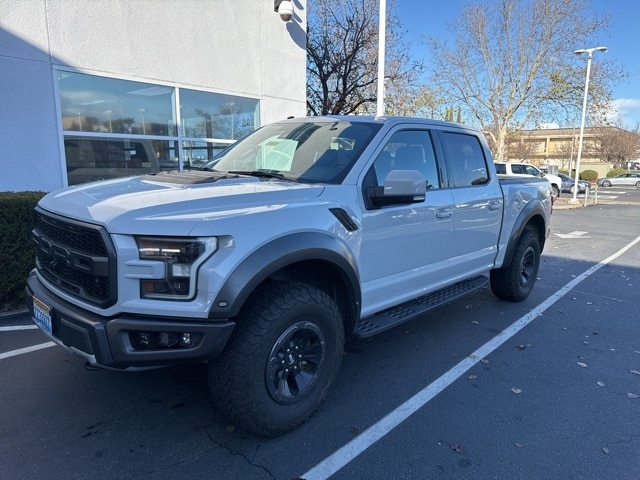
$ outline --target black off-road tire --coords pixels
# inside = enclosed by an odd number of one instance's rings
[[[539,237],[531,228],[526,228],[522,233],[515,250],[510,264],[502,268],[490,271],[490,282],[493,293],[499,298],[510,301],[517,302],[524,300],[531,292],[535,284],[539,268],[541,251]]]
[[[259,435],[272,436],[282,434],[302,424],[316,411],[325,397],[341,365],[344,345],[343,322],[335,302],[321,290],[302,283],[288,281],[266,283],[252,296],[238,317],[236,329],[222,354],[209,364],[209,385],[216,409],[236,426]]]

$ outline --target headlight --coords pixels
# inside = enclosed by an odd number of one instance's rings
[[[217,237],[196,238],[142,237],[136,237],[140,260],[159,261],[165,263],[165,277],[160,279],[141,279],[141,298],[185,300],[191,298],[195,295],[197,271],[199,267],[217,248]]]

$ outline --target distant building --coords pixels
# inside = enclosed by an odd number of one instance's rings
[[[517,138],[513,137],[507,146],[507,161],[527,161],[535,165],[544,167],[557,166],[559,171],[575,172],[579,140],[580,128],[544,128],[536,130],[522,130]],[[611,168],[611,164],[602,160],[597,154],[599,138],[603,128],[618,128],[616,127],[600,127],[596,128],[586,127],[583,134],[583,146],[581,154],[580,168],[581,172],[588,169],[597,171],[599,177],[604,177]]]
[[[306,115],[306,0],[295,0],[292,20],[283,23],[271,0],[90,1],[82,0],[5,0],[0,3],[0,129],[2,133],[0,191],[51,190],[69,184],[141,173],[158,168],[169,169],[198,165],[245,134],[266,123],[291,116]]]

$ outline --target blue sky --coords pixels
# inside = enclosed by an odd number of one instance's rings
[[[613,89],[613,98],[624,127],[633,128],[640,122],[640,51],[638,47],[638,21],[640,17],[640,3],[635,0],[591,0],[591,5],[594,12],[610,14],[611,27],[599,37],[594,40],[593,45],[569,45],[568,48],[572,50],[602,46],[608,47],[608,53],[595,52],[592,62],[596,62],[599,55],[605,55],[623,64],[625,70],[630,74],[630,78]],[[434,2],[422,0],[396,0],[395,8],[405,31],[405,43],[414,47],[414,56],[419,57],[425,50],[418,45],[425,34],[437,37],[448,36],[447,23],[459,16],[465,5],[478,2],[471,0],[447,0],[443,2]],[[425,54],[424,60],[429,61]]]

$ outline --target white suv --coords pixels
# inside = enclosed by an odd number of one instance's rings
[[[555,197],[559,197],[562,189],[562,179],[558,176],[551,174],[546,174],[536,167],[530,164],[526,163],[498,162],[494,162],[498,174],[513,176],[529,175],[546,178],[551,184],[553,190],[553,194]]]

